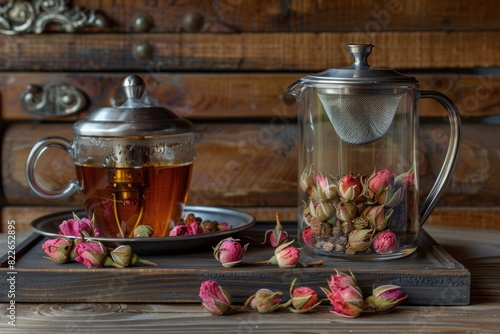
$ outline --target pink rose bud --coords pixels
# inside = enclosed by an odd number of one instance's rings
[[[338,190],[337,186],[333,180],[332,180],[327,176],[320,174],[316,176],[316,192],[318,196],[320,201],[326,201],[331,200],[337,197],[338,197]]]
[[[296,279],[294,279],[291,284],[290,289],[290,293],[291,299],[290,299],[292,307],[290,310],[295,313],[305,313],[311,311],[315,307],[321,303],[315,290],[308,287],[299,287],[294,289],[294,284],[295,286]]]
[[[384,254],[392,253],[397,249],[398,245],[398,240],[396,235],[391,231],[388,230],[377,233],[374,237],[372,243],[372,247],[377,253]]]
[[[202,233],[202,229],[199,224],[195,221],[192,222],[186,225],[188,230],[188,234],[191,235],[199,234]]]
[[[313,237],[315,234],[315,233],[311,227],[309,225],[302,230],[301,237],[304,244],[310,247],[313,247]]]
[[[216,247],[214,247],[213,252],[214,256],[224,267],[229,268],[233,267],[239,263],[240,263],[246,251],[248,244],[242,247],[238,239],[234,239],[230,237],[220,241]]]
[[[75,248],[75,253],[76,251],[77,256],[75,260],[81,263],[90,268],[93,267],[101,267],[106,259],[107,251],[103,244],[99,242],[93,242],[82,242],[77,244]]]
[[[270,313],[285,306],[281,304],[281,298],[282,292],[274,292],[268,289],[259,289],[254,296],[251,302],[251,307],[256,310],[260,313]]]
[[[338,190],[340,195],[343,199],[347,201],[351,201],[359,197],[363,193],[363,188],[359,178],[353,174],[349,173],[340,180],[338,184]]]
[[[218,283],[214,281],[209,280],[201,283],[199,294],[199,296],[205,309],[214,315],[220,316],[221,315],[232,313],[234,312],[234,308],[232,306],[232,298]]]
[[[217,230],[220,231],[227,231],[232,229],[232,225],[230,225],[226,222],[222,222],[217,224]]]
[[[331,312],[347,317],[356,317],[360,315],[364,308],[364,301],[361,290],[355,286],[347,286],[344,288],[340,289],[336,292],[329,295],[328,297],[333,307]]]
[[[54,239],[50,239],[46,241],[42,244],[42,248],[52,261],[61,264],[67,263],[69,261],[71,252],[73,245],[73,241],[70,239],[61,237]]]
[[[344,288],[348,286],[357,286],[357,282],[354,275],[351,272],[351,276],[344,273],[337,270],[336,269],[336,274],[332,275],[330,281],[328,281],[330,290],[333,292],[335,292],[340,289]]]
[[[169,235],[170,236],[182,236],[191,235],[191,229],[186,225],[176,225],[170,230]]]
[[[362,214],[365,219],[369,222],[370,226],[378,231],[381,231],[385,229],[391,216],[392,216],[393,211],[391,208],[389,211],[385,212],[383,205],[378,205],[376,206],[370,206],[365,209]]]
[[[289,234],[285,231],[284,231],[279,219],[279,215],[280,214],[276,213],[276,225],[274,229],[275,230],[269,230],[265,232],[265,236],[263,245],[266,241],[269,234],[269,241],[272,247],[275,248],[280,245],[284,243],[287,239]]]
[[[368,179],[367,184],[368,184],[368,188],[373,194],[377,194],[384,190],[386,188],[393,185],[394,183],[394,176],[391,170],[385,169],[371,175]]]
[[[94,233],[91,221],[86,218],[80,219],[72,219],[64,220],[59,226],[59,234],[67,236],[74,236],[79,237],[83,234],[84,236],[89,237],[94,235]]]
[[[414,184],[414,173],[410,171],[406,173],[400,175],[395,178],[395,184],[398,186],[405,186],[405,187],[410,184]]]
[[[300,254],[300,250],[291,245],[295,240],[290,241],[279,246],[275,249],[275,253],[273,257],[268,262],[272,264],[277,264],[281,268],[288,268],[295,267],[299,262]]]
[[[374,289],[373,294],[366,299],[366,303],[367,307],[374,310],[379,313],[386,313],[391,311],[397,307],[402,301],[409,296],[399,290],[400,286],[390,285],[384,285]]]

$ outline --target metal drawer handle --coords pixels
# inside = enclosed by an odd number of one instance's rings
[[[77,29],[89,25],[101,28],[108,26],[108,20],[104,14],[98,11],[92,10],[86,10],[79,7],[69,8],[65,0],[41,1],[32,2],[20,0],[12,0],[7,3],[0,6],[0,33],[7,35],[14,35],[22,33],[34,33],[38,34],[42,33],[48,23],[57,23],[63,28],[65,32],[73,32]]]
[[[29,84],[20,96],[21,103],[25,111],[38,115],[47,116],[68,116],[80,112],[86,108],[88,99],[86,95],[80,90],[74,86],[62,84],[60,85],[47,85],[41,86],[33,84]]]

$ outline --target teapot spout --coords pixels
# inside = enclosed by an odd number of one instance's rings
[[[297,100],[299,100],[304,88],[301,84],[302,80],[300,79],[299,79],[294,82],[287,88],[286,92],[291,95]]]

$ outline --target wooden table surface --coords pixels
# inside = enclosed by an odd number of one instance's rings
[[[342,318],[329,312],[330,305],[320,305],[317,312],[306,314],[294,314],[288,311],[281,311],[269,314],[261,314],[250,309],[242,313],[219,317],[213,316],[204,310],[200,304],[187,304],[81,303],[15,303],[15,327],[9,325],[9,304],[3,303],[0,307],[0,333],[127,333],[131,332],[186,333],[190,332],[229,333],[331,333],[335,332],[418,333],[454,333],[458,332],[477,333],[500,333],[500,231],[458,229],[454,228],[429,226],[425,229],[456,259],[469,269],[471,274],[471,303],[465,306],[446,306],[440,305],[418,306],[401,306],[390,314],[363,313],[360,317],[353,319]],[[0,254],[7,252],[7,234],[0,234]],[[21,234],[16,236],[18,240],[28,235]]]

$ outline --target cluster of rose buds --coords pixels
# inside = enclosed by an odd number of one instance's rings
[[[362,291],[361,291],[353,274],[349,275],[336,271],[337,273],[331,276],[331,280],[328,281],[329,289],[321,288],[328,298],[332,306],[331,312],[346,317],[357,317],[365,310],[373,310],[379,313],[386,313],[391,311],[399,305],[408,295],[400,291],[398,286],[392,285],[384,285],[374,289],[372,295],[364,300]]]
[[[404,229],[406,226],[398,227],[396,223],[398,219],[405,225],[406,218],[394,218],[394,211],[412,213],[414,204],[411,200],[406,200],[414,191],[414,176],[411,171],[395,177],[391,170],[386,169],[375,172],[370,176],[349,174],[340,177],[336,177],[313,171],[310,167],[305,169],[300,178],[300,189],[306,195],[303,202],[304,222],[301,232],[301,240],[306,246],[319,249],[325,252],[336,252],[350,254],[376,252],[382,254],[392,253],[400,246],[398,238],[394,232],[394,228]]]
[[[312,311],[323,302],[318,296],[315,290],[309,287],[301,287],[295,288],[296,278],[290,285],[288,301],[284,302],[282,297],[283,293],[279,291],[274,291],[264,288],[259,289],[254,295],[250,296],[242,306],[232,306],[232,298],[216,281],[203,281],[200,287],[199,296],[205,309],[214,315],[225,315],[244,311],[248,306],[260,313],[269,313],[288,308],[293,313],[306,313]],[[380,313],[387,313],[396,308],[408,295],[400,291],[398,286],[392,285],[384,285],[374,289],[373,294],[364,300],[363,295],[357,284],[353,274],[349,276],[338,271],[328,283],[330,290],[321,288],[334,308],[330,312],[346,317],[356,317],[366,310],[370,310]]]
[[[198,217],[191,213],[189,213],[184,217],[180,219],[179,223],[172,228],[169,233],[169,236],[180,236],[193,235],[212,232],[231,230],[232,226],[231,226],[226,222],[221,222],[209,220],[202,220],[202,218]]]
[[[269,313],[286,308],[295,313],[304,313],[312,311],[315,307],[321,303],[315,290],[307,287],[302,287],[294,288],[296,280],[295,278],[290,285],[290,299],[286,302],[282,303],[282,297],[283,293],[279,291],[274,292],[268,289],[263,288],[258,290],[254,295],[250,296],[242,306],[236,306],[232,305],[232,298],[216,281],[203,281],[200,288],[199,296],[205,309],[214,315],[225,315],[243,311],[249,306],[262,314]]]
[[[298,266],[305,267],[315,265],[321,265],[322,261],[320,260],[304,264],[299,262],[301,251],[293,245],[295,240],[288,241],[288,233],[284,231],[279,219],[279,214],[276,212],[276,225],[274,229],[266,231],[264,236],[264,240],[261,244],[265,244],[268,236],[271,245],[274,249],[274,254],[269,260],[253,262],[241,262],[247,250],[249,243],[242,246],[239,239],[234,239],[230,237],[222,240],[213,248],[213,252],[215,259],[221,263],[225,267],[229,268],[238,265],[253,265],[270,264],[277,265],[281,268],[292,268]]]
[[[243,258],[248,248],[248,244],[242,246],[239,239],[234,239],[230,237],[220,241],[213,249],[213,254],[216,260],[220,262],[224,267],[229,268],[238,265],[257,265],[270,264],[277,265],[281,268],[292,268],[298,266],[306,267],[309,266],[322,264],[321,260],[303,264],[299,262],[300,256],[300,250],[293,245],[295,240],[288,241],[275,248],[273,256],[269,260],[253,262],[242,262]]]
[[[59,234],[66,236],[47,240],[42,244],[42,248],[51,260],[57,263],[62,264],[69,262],[72,259],[90,268],[95,267],[111,266],[119,268],[144,264],[156,266],[155,263],[141,259],[134,253],[129,245],[121,245],[114,249],[105,247],[101,242],[87,239],[98,235],[98,231],[94,227],[93,221],[86,218],[79,219],[75,214],[72,219],[64,220],[59,226]],[[136,228],[138,234],[145,233],[145,229],[142,225]]]

